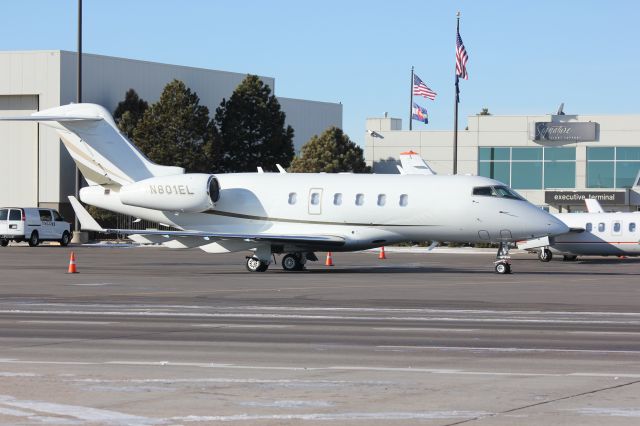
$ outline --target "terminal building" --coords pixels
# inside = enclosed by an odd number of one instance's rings
[[[522,116],[477,115],[468,117],[468,128],[458,131],[458,174],[471,174],[494,178],[510,186],[530,201],[552,212],[584,211],[584,198],[597,198],[607,211],[639,211],[640,201],[640,182],[637,182],[640,168],[640,115],[551,115]],[[366,143],[365,156],[376,173],[398,173],[397,167],[400,152],[413,151],[421,155],[437,174],[451,174],[453,165],[453,131],[403,131],[401,119],[385,117],[367,119],[365,138]]]
[[[75,165],[61,144],[55,131],[47,126],[28,122],[2,122],[0,126],[0,156],[2,163],[0,170],[0,206],[48,207],[57,209],[67,217],[73,216],[67,197],[74,193]],[[123,100],[127,90],[132,88],[150,104],[158,100],[165,85],[175,79],[181,80],[199,96],[201,104],[209,107],[211,117],[223,98],[228,98],[247,74],[189,67],[89,54],[83,54],[83,76],[82,95],[83,102],[96,103],[113,112],[119,102]],[[0,52],[0,116],[27,115],[36,111],[75,102],[77,90],[77,52],[54,51]],[[342,104],[277,97],[286,116],[286,123],[292,126],[295,132],[294,144],[297,151],[313,136],[332,126],[342,127]],[[260,76],[262,80],[275,92],[275,78]]]

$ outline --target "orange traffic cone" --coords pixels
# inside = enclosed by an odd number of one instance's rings
[[[70,255],[70,259],[68,268],[68,272],[69,274],[73,274],[78,273],[76,265],[76,262],[75,253],[72,251]]]
[[[387,258],[386,257],[384,246],[381,246],[378,258],[379,259],[383,260]]]
[[[332,258],[332,252],[327,252],[326,260],[325,265],[326,266],[334,266],[334,264]]]

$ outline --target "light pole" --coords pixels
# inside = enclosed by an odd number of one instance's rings
[[[82,103],[82,0],[78,0],[78,18],[77,41],[77,49],[78,53],[77,64],[77,103]],[[80,231],[80,224],[77,215],[75,215],[74,224],[74,229],[72,241],[74,243],[84,243],[88,238],[88,234]],[[74,192],[76,199],[79,199],[80,179],[81,179],[77,163],[75,169],[75,190]]]

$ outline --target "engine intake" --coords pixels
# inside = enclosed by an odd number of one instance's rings
[[[212,209],[220,196],[220,189],[218,181],[214,175],[194,174],[155,177],[122,186],[119,193],[121,202],[126,205],[166,211],[173,211],[189,213],[197,213]]]

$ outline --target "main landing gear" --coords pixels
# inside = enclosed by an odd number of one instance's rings
[[[314,252],[295,252],[293,253],[288,253],[283,257],[281,262],[282,266],[285,271],[302,271],[305,269],[305,265],[308,260],[314,261],[318,260]],[[265,272],[271,263],[271,259],[272,253],[264,252],[257,253],[246,258],[246,267],[249,272]],[[275,259],[273,259],[273,260],[275,264]]]
[[[307,260],[305,255],[300,253],[289,253],[283,257],[281,262],[282,266],[285,271],[300,271],[304,270],[305,264]]]
[[[494,268],[496,273],[501,274],[511,274],[511,263],[509,253],[510,248],[509,243],[501,242],[496,257],[497,259],[494,263]]]

